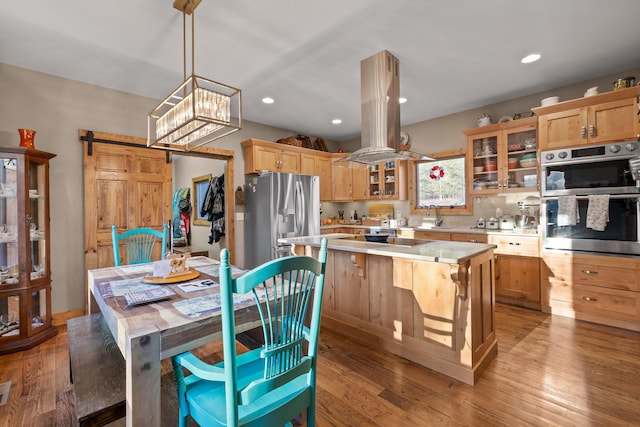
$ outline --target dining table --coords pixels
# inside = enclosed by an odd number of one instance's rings
[[[219,284],[218,280],[219,262],[204,256],[188,257],[186,267],[193,272],[198,272],[198,277],[188,281],[157,285],[145,283],[144,277],[155,275],[153,263],[146,263],[88,270],[89,314],[100,312],[125,360],[126,368],[126,426],[161,426],[161,364],[162,360],[222,338],[221,327]],[[237,333],[253,329],[261,324],[255,300],[248,296],[234,299],[234,305]],[[133,306],[127,304],[126,293],[153,289],[158,287],[172,290],[175,294],[167,299]],[[247,271],[232,266],[232,275],[236,277]]]

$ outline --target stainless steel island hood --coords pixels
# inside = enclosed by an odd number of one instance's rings
[[[400,115],[399,92],[399,60],[388,51],[384,50],[361,61],[361,102],[362,128],[361,132],[362,148],[335,164],[350,167],[364,167],[382,162],[401,160],[434,160],[426,156],[404,149],[400,143]]]

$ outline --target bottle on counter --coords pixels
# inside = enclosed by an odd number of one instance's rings
[[[357,210],[354,210],[353,218],[354,220],[358,220],[358,217]]]

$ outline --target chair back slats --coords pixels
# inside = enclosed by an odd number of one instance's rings
[[[121,243],[126,250],[126,264],[136,264],[153,261],[154,248],[158,242],[161,246],[161,259],[165,258],[167,226],[165,223],[162,232],[148,228],[139,228],[128,230],[118,235],[116,225],[112,226],[112,238],[114,254],[114,260],[115,266],[120,266],[123,262],[120,250]]]
[[[234,279],[227,249],[223,249],[220,254],[219,281],[222,335],[224,361],[211,367],[189,352],[173,357],[180,412],[179,426],[184,427],[189,414],[199,425],[232,426],[283,426],[303,411],[307,411],[307,427],[315,427],[317,351],[327,254],[327,239],[323,238],[317,260],[307,256],[291,256],[270,261]],[[243,294],[242,299],[253,296],[263,332],[264,346],[237,357],[234,300],[237,294]],[[183,369],[190,374],[185,377]]]
[[[227,402],[227,417],[231,422],[239,404],[250,404],[266,394],[303,375],[308,375],[315,370],[318,332],[312,333],[310,329],[319,329],[320,317],[326,259],[326,238],[322,243],[318,260],[305,256],[293,256],[275,259],[256,268],[235,279],[231,279],[231,269],[228,263],[228,252],[224,249],[221,254],[220,282],[222,313],[233,311],[233,293],[253,293],[263,329],[264,347],[260,354],[263,361],[264,370],[262,378],[254,380],[241,390],[236,387],[228,387],[225,395],[235,397]],[[235,345],[225,345],[234,338],[235,319],[223,315],[222,319],[225,365],[228,378],[237,378],[236,365],[227,361],[235,359]],[[309,381],[315,388],[315,374]],[[309,314],[309,308],[313,302],[314,312]],[[230,289],[225,288],[228,282]],[[224,338],[226,330],[228,338]]]

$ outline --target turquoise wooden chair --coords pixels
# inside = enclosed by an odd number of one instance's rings
[[[118,235],[116,226],[112,225],[112,238],[115,266],[120,266],[122,262],[120,254],[120,244],[124,244],[128,260],[128,264],[137,264],[152,261],[153,251],[157,242],[161,240],[161,258],[164,259],[166,248],[167,225],[164,224],[162,232],[147,228],[139,228],[128,230]]]
[[[323,238],[318,260],[305,256],[291,256],[270,261],[235,279],[232,278],[228,249],[221,250],[220,279],[221,312],[224,361],[216,365],[207,364],[188,352],[172,358],[179,399],[179,427],[185,427],[189,415],[201,426],[277,426],[290,425],[290,421],[306,410],[308,426],[315,426],[316,364],[325,268],[327,240]],[[265,346],[236,356],[236,338],[234,312],[234,294],[248,294],[258,300]],[[183,367],[191,373],[186,377]]]

